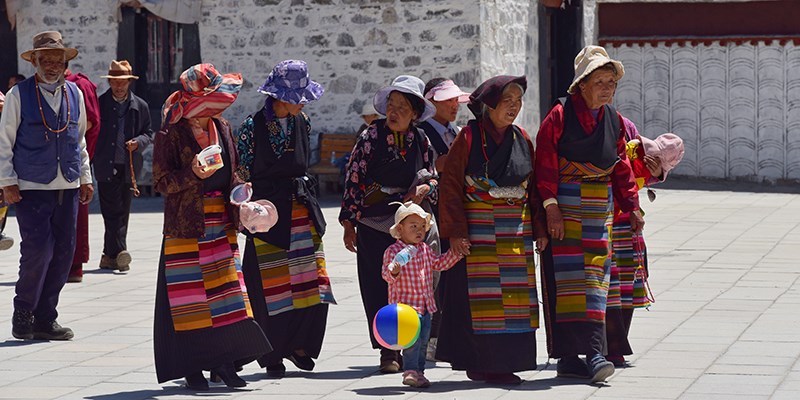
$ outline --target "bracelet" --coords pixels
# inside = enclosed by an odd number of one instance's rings
[[[428,181],[427,183],[430,189],[428,194],[426,195],[428,196],[432,195],[435,189],[435,187],[432,182],[433,181]]]

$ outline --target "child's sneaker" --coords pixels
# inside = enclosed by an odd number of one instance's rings
[[[418,379],[418,375],[417,371],[409,370],[403,372],[403,379],[402,383],[405,385],[413,387],[418,387],[419,383]]]
[[[431,382],[424,376],[424,372],[419,372],[417,376],[417,387],[422,388],[427,388],[431,386]]]

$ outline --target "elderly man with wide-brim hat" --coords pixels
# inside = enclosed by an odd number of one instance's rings
[[[78,203],[88,204],[93,195],[92,179],[85,139],[87,124],[83,95],[75,84],[64,80],[66,62],[76,57],[78,53],[77,49],[65,47],[60,32],[48,31],[33,36],[33,48],[21,54],[22,59],[31,62],[36,72],[33,76],[21,82],[8,93],[5,108],[0,121],[0,183],[7,202],[16,205],[16,216],[20,231],[20,268],[13,305],[12,334],[17,339],[68,340],[74,336],[72,330],[56,323],[59,294],[67,280],[75,248]]]
[[[133,68],[127,60],[112,60],[107,74],[100,77],[107,79],[110,87],[99,99],[101,126],[92,162],[98,187],[100,207],[105,227],[103,251],[99,265],[100,269],[124,271],[129,271],[132,257],[128,251],[126,241],[132,195],[133,179],[140,175],[143,164],[143,151],[154,140],[148,104],[130,90],[131,84],[139,78],[133,72]]]

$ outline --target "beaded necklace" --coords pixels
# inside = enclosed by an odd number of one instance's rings
[[[38,83],[38,75],[35,78],[35,89],[37,96],[37,100],[38,106],[42,120],[44,126],[46,130],[57,135],[58,134],[64,131],[68,128],[71,117],[71,111],[70,102],[67,96],[66,85],[62,86],[62,98],[66,100],[67,106],[67,116],[65,126],[59,129],[54,129],[48,126],[43,111],[42,103],[41,99],[41,95]],[[45,131],[45,137],[46,141],[49,141],[49,135]]]

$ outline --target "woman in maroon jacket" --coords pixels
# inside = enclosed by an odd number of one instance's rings
[[[241,271],[237,240],[238,213],[227,200],[231,189],[237,182],[233,173],[237,165],[237,156],[229,123],[218,115],[237,98],[242,82],[240,74],[220,75],[211,64],[199,64],[183,72],[181,79],[184,89],[173,93],[163,107],[163,130],[156,135],[153,162],[154,189],[165,195],[164,241],[158,270],[154,330],[154,346],[157,378],[159,383],[185,376],[187,387],[194,390],[208,390],[208,384],[202,372],[209,369],[230,387],[242,387],[247,383],[236,375],[235,369],[272,350],[258,323],[254,322]],[[197,156],[203,149],[218,145],[222,166],[218,168],[207,168],[200,163]]]

